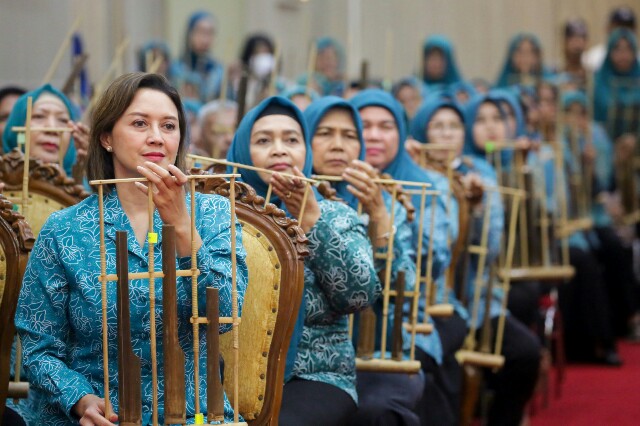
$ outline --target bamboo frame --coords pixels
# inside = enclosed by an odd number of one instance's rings
[[[390,297],[398,297],[398,291],[391,288],[391,279],[395,234],[393,230],[395,219],[395,205],[398,201],[399,187],[407,186],[417,188],[422,198],[419,227],[422,231],[426,194],[437,195],[440,191],[428,190],[432,185],[428,183],[379,178],[370,179],[391,195],[391,208],[388,225],[389,235],[385,254],[380,257],[374,255],[374,258],[384,260],[385,264],[382,295],[382,313],[379,357],[368,359],[356,358],[356,368],[360,371],[371,371],[391,373],[416,373],[420,368],[420,363],[415,360],[415,341],[416,333],[421,331],[428,335],[434,329],[420,328],[417,319],[417,313],[421,283],[424,279],[421,275],[421,257],[422,237],[418,241],[418,249],[416,265],[415,288],[410,291],[403,290],[404,297],[410,297],[412,308],[409,323],[403,323],[403,328],[411,333],[411,340],[409,360],[400,360],[387,358],[387,332],[389,324],[389,309]],[[334,182],[342,182],[345,180],[340,176],[324,175],[313,175],[312,178],[319,181]],[[353,336],[353,314],[349,319],[349,335]],[[362,204],[358,203],[357,213],[362,215]],[[432,261],[430,256],[428,262],[429,272]],[[430,240],[430,251],[432,248],[433,242]],[[431,203],[435,202],[434,196]],[[398,321],[398,317],[393,320]]]
[[[317,57],[317,45],[315,40],[313,40],[310,47],[308,60],[307,67],[307,80],[305,88],[305,92],[310,98],[312,89],[312,81],[314,80]]]
[[[197,180],[226,178],[230,181],[231,262],[232,274],[231,278],[232,308],[231,317],[219,317],[219,322],[232,325],[235,364],[233,373],[236,378],[234,389],[234,425],[247,425],[239,421],[238,375],[239,345],[239,327],[241,320],[238,311],[236,241],[235,179],[241,176],[237,174],[221,174],[217,175],[188,175],[191,207],[191,269],[175,270],[175,276],[191,277],[192,303],[192,316],[190,320],[193,325],[194,341],[193,339],[195,388],[194,394],[196,417],[200,416],[199,359],[199,326],[208,323],[207,317],[200,317],[198,310],[198,285],[197,278],[200,274],[197,265],[197,256],[195,214],[195,193]],[[112,405],[109,398],[109,381],[107,315],[107,284],[118,279],[117,274],[106,274],[106,249],[104,225],[104,185],[123,184],[137,182],[148,182],[147,178],[126,178],[89,181],[91,185],[97,186],[98,196],[100,240],[100,273],[99,280],[101,284],[102,302],[103,358],[105,400],[105,415],[108,419],[113,413]],[[151,349],[153,396],[152,421],[154,425],[158,425],[158,401],[157,390],[158,376],[156,364],[157,348],[155,342],[156,333],[155,326],[155,278],[164,278],[164,272],[154,270],[154,246],[156,239],[152,238],[154,219],[153,191],[150,183],[148,183],[149,247],[149,267],[146,273],[128,273],[128,279],[149,279],[151,322]]]

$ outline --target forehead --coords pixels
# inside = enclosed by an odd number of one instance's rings
[[[253,134],[259,132],[283,132],[294,131],[302,134],[302,130],[300,124],[291,117],[284,115],[273,114],[262,117],[254,122],[251,133]]]
[[[137,91],[133,98],[131,103],[127,109],[127,113],[133,110],[144,110],[147,112],[155,112],[159,114],[170,114],[178,117],[178,111],[175,105],[169,96],[162,92],[157,90],[146,88],[142,88]]]
[[[494,103],[490,102],[486,101],[488,102],[483,102],[478,109],[477,115],[486,114],[499,114],[500,112],[499,108]]]
[[[383,107],[377,106],[369,106],[361,109],[360,114],[364,122],[365,121],[374,122],[393,121],[395,124],[395,118],[391,112],[387,109]]]
[[[54,109],[60,111],[67,112],[67,108],[63,101],[57,96],[51,93],[45,92],[40,95],[34,104],[34,108],[39,108]]]
[[[444,120],[452,121],[456,121],[460,122],[461,120],[460,116],[454,110],[447,106],[444,106],[439,108],[435,111],[431,117],[430,121],[446,121]]]
[[[349,111],[343,108],[332,108],[324,114],[319,124],[319,125],[339,124],[348,126],[355,129],[355,126],[352,115]]]

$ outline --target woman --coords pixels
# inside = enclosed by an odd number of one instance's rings
[[[26,93],[17,100],[9,116],[3,135],[3,151],[7,153],[18,146],[18,133],[13,131],[12,127],[25,125],[27,113],[27,105],[29,96],[33,99],[31,127],[68,127],[71,131],[65,132],[35,131],[31,133],[30,156],[45,163],[57,163],[61,165],[68,176],[72,176],[73,169],[76,163],[84,164],[87,153],[89,134],[89,130],[87,126],[77,121],[76,109],[64,94],[49,84],[45,84],[37,89]]]
[[[152,74],[135,73],[124,75],[115,80],[99,100],[94,111],[88,159],[88,179],[147,178],[154,188],[154,229],[148,229],[148,183],[119,183],[105,188],[104,215],[107,273],[115,272],[115,231],[128,231],[128,257],[131,272],[146,272],[149,247],[145,239],[149,232],[157,232],[160,245],[162,224],[174,225],[176,231],[177,267],[188,269],[191,263],[190,214],[196,214],[196,235],[200,315],[205,316],[205,288],[212,286],[220,289],[220,314],[226,316],[231,315],[230,203],[225,198],[196,194],[196,212],[189,212],[190,196],[185,194],[184,184],[189,180],[182,171],[186,149],[186,123],[179,96],[163,76]],[[31,386],[28,414],[33,425],[67,425],[79,421],[83,425],[113,425],[118,415],[105,419],[101,300],[99,281],[100,267],[98,197],[94,194],[77,205],[52,214],[39,234],[26,269],[16,315],[16,326],[23,345],[23,364]],[[143,424],[148,424],[151,416],[152,393],[148,280],[130,281],[132,345],[142,360],[142,386]],[[199,362],[200,406],[206,412],[206,354],[201,351],[199,360],[194,359],[192,327],[190,323],[192,298],[190,278],[178,278],[177,290],[180,344],[185,354],[187,418],[194,418],[194,363]],[[116,341],[116,285],[109,285],[107,300],[109,339],[110,400],[116,415],[118,410],[118,361]],[[247,283],[247,270],[240,226],[237,222],[237,282],[240,309]],[[159,422],[163,417],[163,370],[158,370]],[[156,303],[157,330],[162,330],[162,304]],[[158,364],[162,365],[162,338],[157,339]],[[232,410],[225,398],[225,418],[233,419]],[[155,264],[161,264],[162,250],[155,250]],[[205,343],[205,332],[200,335],[201,348]]]
[[[564,92],[562,99],[562,105],[567,122],[563,136],[566,170],[579,172],[578,166],[580,162],[591,169],[593,174],[593,184],[590,203],[592,207],[590,214],[594,222],[594,227],[587,237],[590,247],[602,265],[607,292],[611,307],[613,329],[616,335],[623,336],[629,333],[629,337],[637,341],[640,337],[640,317],[638,306],[637,281],[632,269],[633,261],[632,249],[624,244],[616,232],[612,215],[616,215],[617,222],[621,219],[620,214],[623,210],[619,198],[613,194],[615,165],[612,144],[603,128],[596,123],[588,121],[588,112],[587,97],[581,92]]]
[[[637,135],[640,128],[640,115],[637,111],[640,104],[640,60],[636,55],[638,48],[637,38],[632,30],[621,28],[612,32],[608,40],[607,52],[604,63],[595,75],[595,86],[593,95],[594,109],[594,119],[606,129],[610,136],[616,143],[622,140],[621,136],[632,135],[632,141],[624,144],[631,144],[625,156],[633,155],[633,144],[637,144]]]
[[[496,88],[504,88],[514,85],[533,86],[542,80],[551,76],[550,72],[546,70],[543,63],[542,48],[540,41],[534,34],[526,33],[520,33],[512,38],[509,45],[504,65],[500,74],[495,84]]]
[[[331,95],[342,96],[345,91],[344,75],[346,64],[346,59],[344,50],[338,41],[330,37],[322,37],[316,40],[316,58],[314,71],[312,76],[305,74],[296,79],[298,84],[304,86],[308,86],[308,79],[313,78],[310,87],[317,91],[321,96]]]
[[[314,173],[342,177],[345,181],[333,184],[339,197],[356,211],[361,204],[363,212],[362,221],[368,227],[376,253],[385,254],[390,233],[393,232],[394,243],[391,282],[395,284],[398,271],[405,271],[405,289],[410,292],[415,286],[415,253],[412,246],[412,233],[406,210],[398,201],[393,203],[388,193],[371,180],[379,176],[371,166],[364,162],[365,154],[361,120],[356,109],[341,98],[329,96],[313,102],[305,112],[312,137]],[[357,372],[357,387],[359,402],[359,409],[348,422],[353,425],[419,425],[418,417],[413,411],[423,391],[424,382],[421,376],[391,373]],[[380,273],[386,266],[386,260],[375,260],[376,269]],[[380,319],[382,312],[382,302],[380,299],[374,307]],[[403,341],[408,348],[411,336],[404,332]],[[390,211],[393,204],[394,208],[394,224],[390,227]],[[389,313],[394,313],[394,304],[390,302]],[[393,318],[389,318],[389,331],[393,323]]]
[[[289,100],[295,104],[303,113],[309,105],[314,101],[319,98],[318,94],[315,90],[304,87],[306,86],[295,85],[281,92],[279,96],[283,97]]]
[[[378,89],[368,89],[355,96],[351,102],[359,111],[363,121],[366,156],[366,162],[382,172],[390,174],[394,179],[431,183],[433,189],[440,191],[441,195],[437,196],[434,229],[431,235],[431,196],[422,207],[420,195],[414,195],[411,200],[416,208],[424,207],[424,223],[422,236],[420,235],[418,221],[413,221],[413,248],[417,251],[418,239],[422,238],[422,247],[426,249],[433,242],[432,278],[436,284],[436,303],[444,303],[444,273],[450,262],[451,253],[449,243],[457,238],[457,203],[452,199],[451,208],[447,213],[447,200],[449,184],[445,177],[435,172],[421,169],[410,157],[404,147],[404,142],[407,138],[402,107],[390,94]],[[436,419],[447,424],[454,424],[459,407],[455,405],[455,396],[459,391],[459,380],[449,378],[449,369],[457,370],[457,362],[454,357],[455,351],[461,347],[466,331],[466,310],[452,297],[448,302],[453,303],[459,315],[441,321],[436,319],[434,332],[429,335],[416,335],[416,358],[420,360],[425,377],[425,390],[419,406],[419,412],[422,424],[430,424]],[[425,299],[421,297],[418,312],[418,320],[423,321],[425,317]],[[422,255],[421,271],[427,271],[427,255]],[[425,290],[424,284],[419,290],[424,294]],[[409,312],[404,313],[408,321]]]
[[[223,78],[224,68],[223,64],[214,58],[209,53],[214,41],[217,28],[217,22],[214,16],[208,12],[200,11],[191,15],[188,21],[183,53],[179,60],[174,62],[171,67],[170,72],[174,85],[179,88],[181,93],[186,89],[182,86],[188,82],[195,85],[196,98],[203,102],[207,102],[219,96]]]
[[[494,391],[493,401],[489,413],[489,423],[519,425],[523,418],[525,406],[533,393],[538,374],[541,347],[536,336],[524,325],[510,314],[506,316],[502,354],[505,358],[505,365],[496,373],[491,373],[487,376],[489,385]],[[497,101],[488,96],[481,96],[471,101],[467,107],[464,118],[465,124],[465,143],[468,152],[477,152],[473,162],[482,179],[483,186],[496,186],[496,172],[482,160],[482,152],[486,150],[487,141],[504,142],[506,133],[506,121]],[[483,278],[486,283],[489,279],[489,266],[498,258],[504,225],[504,210],[500,195],[494,193],[490,195],[485,195],[483,203],[491,202],[488,251]],[[495,288],[491,296],[490,315],[493,331],[496,329],[504,295],[500,289]],[[478,266],[476,259],[470,267],[470,279],[474,279]],[[479,313],[484,314],[484,301],[480,302]],[[478,235],[479,229],[470,231]]]
[[[279,425],[328,424],[342,425],[357,408],[357,397],[355,383],[355,356],[348,330],[348,314],[355,313],[373,303],[381,291],[373,263],[371,246],[368,240],[366,230],[354,211],[341,203],[322,199],[314,191],[308,198],[300,224],[309,239],[310,256],[305,259],[304,297],[288,352],[282,403]],[[243,180],[252,186],[260,196],[266,196],[269,184],[273,185],[272,201],[293,217],[299,218],[306,185],[300,180],[286,178],[276,172],[294,174],[300,177],[310,176],[313,164],[311,145],[304,116],[293,103],[282,97],[272,97],[266,99],[245,115],[238,128],[227,157],[229,161],[258,167],[277,173],[257,172],[239,168]]]
[[[456,63],[452,43],[445,35],[433,35],[425,40],[423,48],[422,75],[423,83],[429,92],[436,90],[447,90],[449,86],[462,80],[461,76]]]

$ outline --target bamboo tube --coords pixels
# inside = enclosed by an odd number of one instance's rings
[[[501,313],[499,317],[496,338],[496,342],[494,354],[499,356],[502,351],[502,347],[504,336],[504,331],[506,320],[507,301],[510,287],[510,274],[507,274],[507,276],[503,278],[503,289],[504,293],[502,301]],[[504,267],[505,271],[510,271],[512,264],[512,260],[515,243],[515,227],[516,219],[520,202],[520,197],[517,193],[512,200],[512,209],[509,224],[510,230],[509,235],[509,239],[507,247],[506,265]]]
[[[394,320],[392,332],[392,352],[391,356],[394,361],[402,361],[403,357],[403,339],[402,335],[403,321],[403,310],[405,295],[405,271],[399,270],[397,276],[395,285],[396,293],[396,297],[394,303]]]
[[[298,221],[300,223],[302,223],[306,206],[306,202],[307,203],[310,190],[310,185],[308,184],[304,186],[306,187],[304,192],[300,210]]]
[[[138,178],[127,178],[111,179],[95,180],[89,181],[89,184],[97,186],[108,185],[120,183],[147,182],[148,182],[147,178],[142,177]],[[192,181],[211,179],[215,179],[236,177],[236,178],[241,176],[237,174],[230,173],[226,174],[216,174],[194,175],[187,175],[186,177],[188,181],[194,180]]]
[[[73,35],[78,29],[80,25],[81,19],[79,15],[73,23],[58,50],[55,55],[53,60],[42,81],[42,85],[49,83],[53,78],[58,67],[63,57],[65,52],[69,45],[72,39]]]
[[[153,426],[158,426],[158,390],[157,359],[157,340],[156,331],[155,308],[155,286],[154,243],[150,235],[154,232],[154,214],[153,191],[153,184],[149,183],[147,192],[148,196],[148,262],[149,284],[150,320],[150,342],[152,378],[152,420]]]
[[[197,264],[197,250],[195,238],[196,233],[195,216],[196,209],[195,202],[195,180],[191,180],[190,184],[191,224],[191,268],[192,276],[191,280],[192,300],[193,345],[194,357],[194,383],[195,414],[200,414],[200,392],[199,379],[200,375],[198,362],[200,354],[199,347],[199,324],[197,320],[199,316],[198,307],[198,292],[197,273],[198,269]]]
[[[165,424],[184,424],[186,420],[185,369],[185,356],[179,343],[178,328],[177,303],[176,249],[176,241],[175,228],[171,225],[163,225],[162,233],[162,258],[163,280],[162,284],[163,322],[163,346],[164,386],[165,390],[164,397],[164,418]]]
[[[31,132],[55,132],[57,133],[72,132],[72,129],[67,127],[33,127],[29,127]],[[11,129],[13,132],[26,133],[28,127],[24,126],[13,126]]]
[[[392,261],[394,242],[393,228],[390,227],[389,236],[387,244],[387,256],[385,268],[382,315],[382,326],[381,343],[380,356],[383,361],[386,358],[387,342],[387,336],[389,300],[389,294],[391,283]],[[390,223],[392,226],[395,221],[395,209],[392,202],[392,207],[390,213]],[[393,185],[391,199],[395,201],[397,198],[397,187]]]
[[[239,422],[239,352],[238,307],[237,281],[236,236],[236,211],[235,188],[235,179],[233,176],[230,181],[230,195],[229,195],[231,207],[230,218],[231,257],[232,279],[232,314],[233,322],[232,326],[233,340],[233,344],[234,366],[233,370],[234,382],[234,422]],[[193,191],[195,194],[195,186]]]
[[[226,166],[243,169],[270,174],[278,173],[280,176],[287,177],[293,179],[297,179],[301,181],[306,182],[313,184],[317,184],[319,182],[317,180],[304,177],[297,176],[289,173],[278,172],[271,170],[229,161],[221,159],[217,159],[195,155],[193,154],[188,154],[187,157],[192,158],[199,161],[209,162],[209,163],[226,165]],[[223,175],[212,175],[215,176],[220,177]]]
[[[422,187],[427,188],[432,187],[432,184],[428,183],[412,181],[407,181],[391,179],[379,178],[374,178],[369,181],[379,184],[386,185],[394,185],[407,186]],[[315,180],[333,182],[343,182],[344,180],[341,176],[325,175],[312,175],[312,179]]]
[[[207,314],[207,384],[207,420],[211,422],[215,421],[220,422],[224,422],[224,392],[221,380],[219,338],[219,290],[216,288],[206,288]]]
[[[227,98],[227,90],[229,75],[228,69],[224,68],[223,71],[223,75],[222,77],[220,90],[219,101],[223,103],[223,106],[225,102],[226,104]]]
[[[273,185],[269,184],[265,198],[265,202],[264,205],[266,206],[270,201],[272,193],[272,186]]]
[[[430,236],[427,251],[427,265],[426,278],[427,288],[425,292],[425,311],[427,311],[430,305],[435,305],[436,288],[436,284],[433,279],[432,275],[433,263],[433,240],[432,236],[434,235],[436,203],[436,197],[431,197],[431,208],[430,229],[429,234]],[[418,238],[424,238],[421,233]]]
[[[423,240],[420,236],[418,239],[416,255],[416,265],[415,286],[412,303],[411,316],[411,334],[410,357],[411,361],[415,359],[415,348],[416,328],[418,316],[419,303],[421,279],[421,257]],[[422,189],[420,206],[422,206],[419,215],[419,231],[418,235],[422,236],[423,232],[424,216],[424,207],[426,203],[426,189],[424,186]],[[424,324],[427,324],[428,318],[428,313],[425,306],[425,314]]]
[[[547,183],[546,176],[543,169],[541,174],[542,178],[542,186],[543,190],[540,198],[541,204],[541,234],[542,248],[542,266],[549,266],[551,262],[550,255],[550,250],[551,250],[549,238],[549,228],[548,211],[546,191]],[[533,194],[529,195],[533,197]]]
[[[384,74],[385,78],[384,80],[385,90],[391,92],[393,77],[392,78],[393,50],[393,33],[391,29],[387,27],[385,34],[385,65]]]
[[[447,177],[449,184],[449,190],[447,194],[446,207],[446,212],[447,218],[451,211],[452,200],[453,196],[453,168],[452,164],[454,159],[455,153],[454,151],[450,150],[447,156]],[[453,288],[454,284],[451,280],[452,276],[452,268],[456,266],[454,264],[453,267],[447,268],[445,270],[445,281],[443,302],[447,304],[449,300],[449,289]],[[447,231],[447,246],[451,248],[451,234]]]
[[[359,312],[358,342],[357,343],[357,358],[365,360],[372,360],[375,350],[376,315],[371,306],[370,306]],[[351,327],[353,327],[353,321],[350,321]]]
[[[102,331],[103,337],[102,341],[103,347],[103,360],[104,382],[105,418],[110,418],[113,414],[110,401],[109,382],[108,347],[108,341],[107,299],[106,263],[106,250],[105,241],[104,218],[103,187],[101,184],[98,188],[99,221],[100,235],[100,260],[101,272],[100,276],[102,304]]]
[[[522,257],[522,262],[523,266],[528,267],[529,265],[528,238],[528,219],[524,208],[519,210],[520,212],[519,230],[520,234],[520,254]],[[523,169],[524,165],[524,160],[522,157],[521,152],[516,152],[515,160],[516,164],[515,170],[518,188],[524,189],[524,173]]]
[[[142,418],[141,375],[141,361],[134,352],[131,337],[130,310],[128,267],[127,231],[116,231],[116,267],[118,278],[117,290],[118,368],[118,397],[119,403],[118,416],[119,424],[123,426],[133,426],[141,424]]]

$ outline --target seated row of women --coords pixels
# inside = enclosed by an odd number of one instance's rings
[[[520,136],[524,119],[519,103],[499,91],[476,97],[463,107],[445,94],[429,98],[410,124],[410,143],[404,109],[389,93],[368,88],[347,101],[328,96],[315,101],[303,112],[282,96],[268,98],[249,111],[239,123],[226,159],[264,171],[238,168],[243,180],[264,197],[272,186],[271,202],[298,220],[309,241],[310,254],[304,261],[304,294],[287,355],[280,424],[456,424],[462,395],[462,368],[454,355],[463,345],[469,324],[485,316],[482,308],[473,310],[453,293],[446,295],[445,274],[452,260],[452,242],[458,238],[458,205],[445,175],[420,167],[409,153],[420,152],[419,143],[447,144],[454,152],[452,164],[467,189],[497,187],[497,171],[483,158],[490,142],[510,142]],[[185,189],[188,126],[179,95],[163,76],[135,72],[118,77],[97,101],[89,128],[73,122],[71,133],[32,132],[32,155],[46,162],[61,162],[68,173],[81,150],[86,149],[86,175],[89,180],[143,177],[154,186],[155,226],[175,225],[177,237],[177,265],[189,267],[191,251],[190,216],[196,215],[197,266],[200,271],[197,300],[203,300],[205,287],[220,288],[220,315],[230,315],[232,307],[229,202],[220,196],[197,194],[194,213]],[[25,373],[33,389],[28,400],[12,406],[30,424],[110,425],[117,421],[117,414],[105,419],[105,396],[117,403],[117,377],[110,377],[110,394],[104,395],[101,306],[99,284],[98,199],[96,193],[75,206],[53,214],[41,230],[26,269],[16,317]],[[418,374],[356,372],[354,348],[349,330],[349,315],[371,307],[379,311],[382,287],[377,274],[386,267],[376,254],[385,252],[388,240],[393,237],[392,277],[404,270],[407,290],[426,291],[426,283],[415,281],[416,265],[431,272],[430,280],[436,284],[436,303],[448,301],[455,306],[451,318],[429,319],[423,298],[418,307],[418,318],[434,322],[434,333],[416,336],[416,357],[422,364]],[[490,424],[520,424],[537,380],[542,348],[529,323],[507,312],[502,351],[506,362],[497,372],[486,370],[485,379],[494,394],[488,416]],[[569,319],[566,333],[585,331],[580,341],[597,357],[616,357],[604,282],[590,274],[592,249],[586,245],[571,259],[578,272],[560,299]],[[147,216],[147,183],[110,185],[104,201],[107,268],[115,267],[114,231],[129,230],[128,258],[135,271],[146,271],[149,248]],[[34,98],[33,124],[65,126],[76,116],[66,97],[49,85],[19,98],[3,134],[6,148],[17,146],[11,127],[25,123],[27,96]],[[142,386],[144,422],[149,422],[152,402],[150,351],[149,285],[147,280],[133,280],[131,293],[133,349],[142,357]],[[476,271],[484,269],[483,281],[490,280],[489,267],[498,257],[506,219],[501,196],[486,191],[473,209],[490,212],[488,253],[482,266],[472,255],[464,288],[473,301]],[[185,354],[188,417],[195,417],[194,365],[206,372],[206,354],[201,351],[197,360],[192,348],[190,278],[180,277],[178,287],[180,338]],[[423,224],[409,218],[405,206],[390,197],[375,180],[382,172],[399,181],[428,183],[439,192],[424,199],[414,194],[412,204],[425,211]],[[316,191],[306,198],[304,179],[316,174],[341,177],[334,185],[339,200],[325,198]],[[237,273],[240,309],[249,276],[238,222]],[[499,289],[479,295],[495,327],[502,312],[503,293]],[[110,336],[115,337],[115,295],[110,292],[107,302]],[[110,370],[117,371],[115,346],[108,346]],[[233,419],[231,407],[225,399],[225,420]],[[526,297],[526,307],[537,304],[537,298]],[[200,389],[206,388],[205,376],[199,376]],[[431,246],[431,266],[424,249]],[[531,149],[530,162],[540,157]],[[410,321],[411,310],[408,305],[404,315]],[[162,308],[156,306],[156,315],[160,320]],[[206,412],[205,398],[198,405]],[[477,237],[482,230],[470,230]],[[162,402],[162,378],[159,393]]]

